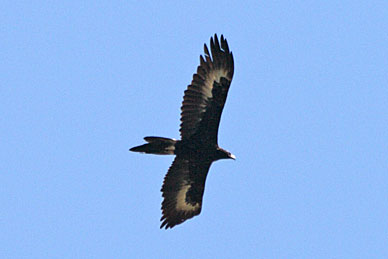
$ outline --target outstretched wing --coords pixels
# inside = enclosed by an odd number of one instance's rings
[[[198,138],[202,141],[206,141],[212,143],[217,143],[218,130],[220,119],[234,71],[234,64],[232,52],[230,52],[226,39],[221,35],[220,43],[216,34],[210,41],[211,56],[205,43],[204,47],[205,56],[200,56],[200,64],[197,69],[197,73],[193,75],[193,80],[185,92],[181,110],[181,123],[180,131],[182,140],[193,138]]]
[[[161,219],[162,223],[160,228],[166,227],[166,229],[171,228],[197,215],[201,212],[202,201],[205,185],[206,178],[211,164],[211,162],[197,161],[188,160],[177,156],[166,174],[163,185],[161,190],[163,194],[164,199],[162,203],[162,211],[163,215]]]

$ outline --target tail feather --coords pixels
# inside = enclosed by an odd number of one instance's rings
[[[157,154],[161,155],[174,154],[175,150],[175,145],[177,141],[174,139],[165,138],[161,137],[145,137],[144,140],[149,143],[138,146],[131,148],[130,151],[137,152],[139,152],[151,154]]]

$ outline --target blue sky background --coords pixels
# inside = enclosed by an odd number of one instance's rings
[[[5,1],[0,11],[0,253],[1,258],[126,258],[130,257],[161,258],[346,258],[388,258],[388,1],[132,1]],[[172,161],[173,156],[150,156],[127,152],[130,147],[143,143],[143,136],[153,135],[178,138],[180,107],[184,90],[190,82],[205,44],[214,33],[225,34],[235,58],[235,73],[220,127],[219,144],[237,155],[237,161],[220,161],[213,164],[207,180],[202,214],[168,231],[159,229],[162,180]]]

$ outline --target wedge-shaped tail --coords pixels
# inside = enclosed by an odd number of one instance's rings
[[[149,143],[138,146],[131,148],[130,151],[136,152],[140,152],[150,154],[167,155],[171,154],[175,154],[175,145],[178,141],[174,139],[165,138],[161,137],[145,137],[144,140]]]

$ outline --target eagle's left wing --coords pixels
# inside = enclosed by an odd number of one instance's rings
[[[177,156],[166,174],[163,185],[161,190],[163,194],[164,199],[162,203],[162,211],[163,215],[161,219],[162,223],[161,228],[165,227],[166,229],[171,228],[180,223],[199,214],[201,211],[202,201],[205,185],[206,178],[211,164],[211,162],[205,161],[188,160]]]

